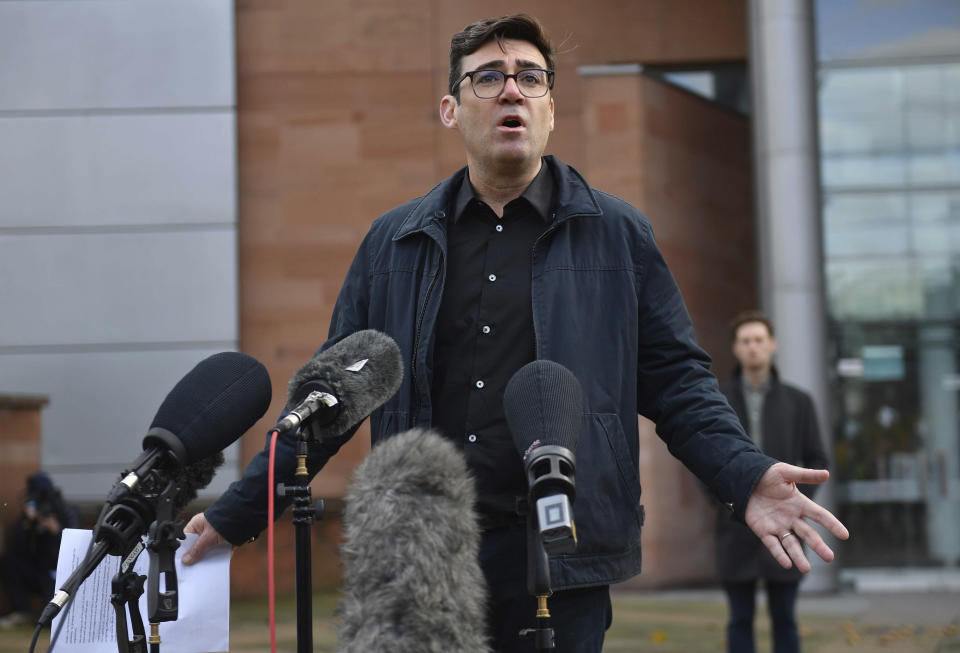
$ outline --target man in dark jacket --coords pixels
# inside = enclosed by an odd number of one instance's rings
[[[554,124],[553,51],[538,22],[525,15],[474,22],[451,41],[449,91],[440,101],[440,120],[462,136],[468,165],[427,193],[377,218],[361,245],[338,297],[325,348],[357,330],[372,328],[388,333],[400,347],[407,371],[398,393],[370,418],[373,443],[412,427],[433,427],[458,445],[475,477],[483,535],[480,560],[488,583],[490,635],[496,651],[528,650],[517,632],[535,625],[536,602],[525,589],[525,533],[517,502],[526,492],[521,460],[506,425],[502,401],[506,381],[526,362],[550,359],[568,367],[584,386],[583,416],[577,453],[575,518],[580,542],[575,553],[550,559],[554,594],[549,601],[559,651],[599,652],[611,618],[609,585],[640,572],[640,531],[643,520],[638,473],[638,412],[652,419],[671,450],[774,550],[782,565],[810,568],[797,541],[781,544],[777,536],[795,528],[821,556],[831,560],[833,554],[803,517],[812,518],[843,538],[847,532],[833,516],[797,492],[795,482],[822,483],[828,473],[781,464],[762,454],[747,438],[709,371],[709,357],[696,345],[689,317],[645,217],[624,201],[591,188],[575,169],[543,153]],[[265,527],[266,453],[253,461],[240,481],[186,529],[201,534],[197,544],[184,558],[188,563],[215,541],[242,542]],[[351,434],[311,448],[307,469],[314,474]],[[278,445],[278,469],[293,470],[291,441]]]
[[[776,346],[771,321],[759,311],[747,311],[735,317],[732,330],[734,355],[738,362],[731,383],[723,390],[753,441],[770,457],[804,467],[826,469],[829,462],[821,442],[817,418],[811,397],[801,390],[782,382],[773,363]],[[718,574],[728,596],[729,614],[727,645],[730,653],[751,653],[755,650],[753,630],[756,583],[759,578],[764,580],[773,633],[773,649],[775,653],[791,653],[799,651],[799,638],[795,615],[795,605],[801,573],[795,568],[786,569],[779,565],[749,528],[731,518],[726,510],[721,509],[718,519],[717,556]],[[817,486],[801,487],[802,492],[812,498]],[[795,537],[791,532],[784,537]]]

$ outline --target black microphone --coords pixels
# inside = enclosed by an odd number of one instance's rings
[[[452,651],[489,652],[485,634],[485,583],[478,559],[480,532],[474,508],[476,492],[463,455],[450,441],[431,431],[415,429],[391,437],[374,446],[364,461],[356,468],[345,496],[344,541],[340,549],[343,568],[343,597],[337,611],[340,617],[337,651],[341,653]]]
[[[294,374],[289,383],[287,409],[289,413],[278,422],[276,429],[283,433],[303,425],[312,440],[318,442],[347,433],[397,392],[403,379],[403,364],[400,350],[395,341],[385,334],[374,330],[357,331],[317,354]]]
[[[548,360],[539,360],[526,364],[512,376],[505,389],[504,396],[505,415],[517,448],[521,453],[528,482],[530,506],[536,509],[541,540],[548,555],[571,553],[577,548],[576,531],[571,504],[575,499],[575,454],[582,418],[582,389],[576,378],[566,367]]]
[[[108,496],[94,529],[92,547],[87,556],[43,610],[39,623],[46,626],[107,554],[124,555],[147,530],[157,513],[157,503],[164,496],[178,512],[196,496],[196,492],[209,483],[223,458],[221,451],[248,430],[265,414],[271,399],[270,377],[265,367],[253,357],[237,352],[223,352],[204,359],[176,384],[161,404],[143,442],[144,451],[123,473]]]

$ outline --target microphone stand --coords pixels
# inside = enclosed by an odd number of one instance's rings
[[[287,486],[283,483],[277,484],[277,496],[293,496],[293,523],[295,527],[295,547],[297,634],[297,653],[313,653],[312,635],[312,580],[311,557],[311,529],[314,519],[323,519],[323,502],[319,500],[315,509],[311,504],[311,491],[306,464],[308,445],[308,435],[301,429],[297,434],[296,451],[297,465],[295,473],[296,484]]]
[[[537,513],[532,509],[527,515],[527,587],[530,594],[537,597],[538,607],[536,615],[537,623],[536,628],[524,629],[520,631],[521,640],[533,637],[536,651],[554,651],[556,648],[550,613],[547,604],[547,600],[552,594],[549,559],[539,534]]]
[[[145,632],[139,606],[139,598],[143,593],[143,587],[146,577],[138,574],[133,569],[135,561],[144,548],[143,543],[138,540],[130,552],[120,561],[120,569],[111,580],[111,603],[114,608],[118,653],[147,653]],[[133,633],[133,639],[129,639],[128,614]]]
[[[173,621],[178,618],[178,585],[175,562],[175,553],[184,537],[183,522],[173,519],[173,498],[180,493],[180,486],[175,482],[170,482],[159,497],[156,518],[150,527],[147,546],[150,563],[148,575],[148,617],[151,629],[149,640],[151,653],[159,653],[161,641],[159,633],[159,623]],[[160,590],[160,576],[164,576],[164,591]]]

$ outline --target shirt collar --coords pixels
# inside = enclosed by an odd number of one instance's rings
[[[531,205],[543,222],[548,223],[551,218],[551,208],[555,187],[555,182],[547,161],[542,159],[540,171],[521,196]],[[454,202],[453,221],[457,223],[472,200],[478,199],[469,178],[469,171],[463,178]]]
[[[758,394],[765,394],[770,389],[771,383],[771,378],[769,377],[757,388],[751,385],[745,374],[741,376],[741,385],[745,394],[751,393]]]

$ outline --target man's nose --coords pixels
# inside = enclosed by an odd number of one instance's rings
[[[500,96],[500,99],[513,102],[517,101],[521,101],[525,98],[520,91],[515,77],[508,77],[505,81],[504,88]]]

